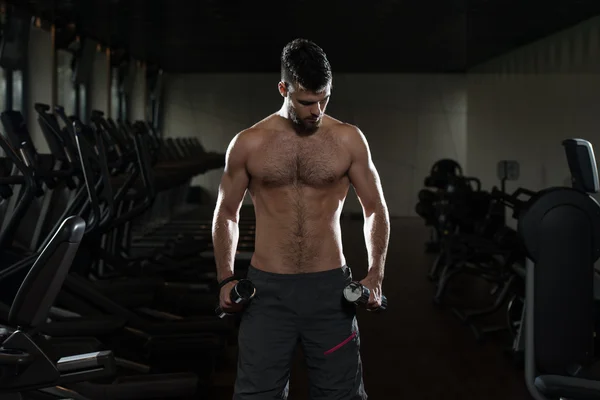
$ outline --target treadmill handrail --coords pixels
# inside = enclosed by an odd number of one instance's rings
[[[32,363],[35,358],[32,354],[15,349],[4,348],[0,346],[0,366],[22,366],[27,365]]]
[[[42,250],[22,283],[15,297],[9,313],[9,324],[16,326],[27,326],[27,328],[36,328],[46,320],[58,294],[69,271],[85,232],[85,222],[81,217],[71,216],[65,220],[54,233],[47,246]]]
[[[19,156],[4,136],[0,133],[0,146],[11,160],[15,166],[22,174],[24,181],[24,191],[9,217],[4,229],[0,233],[0,248],[6,247],[15,235],[20,223],[35,197],[37,189],[37,183],[32,170]]]

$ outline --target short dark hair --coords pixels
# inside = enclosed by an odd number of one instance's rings
[[[299,38],[288,43],[283,49],[281,56],[281,78],[283,82],[300,85],[305,89],[317,92],[323,89],[331,83],[332,77],[331,67],[324,50],[310,40]]]

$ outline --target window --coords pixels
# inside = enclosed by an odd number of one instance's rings
[[[23,74],[21,70],[14,70],[12,73],[12,109],[16,111],[23,111]]]
[[[148,121],[154,128],[158,130],[160,126],[160,111],[162,96],[162,82],[163,78],[162,74],[162,70],[158,70],[153,77],[153,78],[147,81],[148,90],[147,91],[148,97],[146,102],[147,112],[147,117]]]
[[[0,68],[0,112],[4,111],[6,109],[7,105],[7,97],[6,76],[4,68]]]
[[[118,68],[112,68],[111,73],[111,104],[110,117],[115,120],[120,118],[120,100],[119,77],[119,72]]]
[[[121,91],[120,94],[120,109],[119,118],[124,121],[128,120],[129,110],[129,95]]]
[[[71,52],[63,50],[57,50],[57,99],[58,105],[64,107],[66,115],[70,116],[76,114],[76,100],[77,96],[75,86],[73,82],[72,61],[73,56]]]
[[[78,87],[79,92],[78,101],[78,110],[77,115],[82,122],[86,122],[87,120],[87,92],[86,85],[82,84],[79,84]]]

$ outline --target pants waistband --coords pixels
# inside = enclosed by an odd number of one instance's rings
[[[286,274],[270,272],[261,270],[249,264],[248,272],[248,276],[252,276],[253,278],[264,279],[294,280],[305,279],[323,279],[329,277],[335,277],[337,276],[351,274],[350,268],[346,265],[336,268],[330,270],[314,272],[300,273]]]

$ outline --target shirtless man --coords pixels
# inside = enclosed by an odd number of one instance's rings
[[[381,305],[382,282],[390,228],[388,212],[379,178],[365,137],[357,127],[339,121],[325,114],[332,90],[332,77],[330,65],[322,49],[310,41],[297,39],[284,46],[281,59],[282,75],[278,90],[284,99],[282,109],[238,134],[229,145],[213,221],[213,237],[218,279],[221,285],[220,306],[226,312],[240,311],[240,307],[231,303],[229,294],[236,281],[234,277],[234,258],[239,235],[238,220],[240,207],[247,189],[253,201],[256,219],[255,250],[247,276],[257,288],[257,295],[243,312],[239,333],[239,354],[234,400],[269,399],[287,399],[290,370],[296,345],[300,342],[309,370],[311,400],[345,400],[368,399],[363,384],[359,334],[355,306],[342,300],[342,289],[353,279],[342,249],[340,216],[349,186],[353,186],[362,205],[365,220],[364,231],[369,261],[367,277],[360,282],[372,290],[367,308],[374,309]]]

